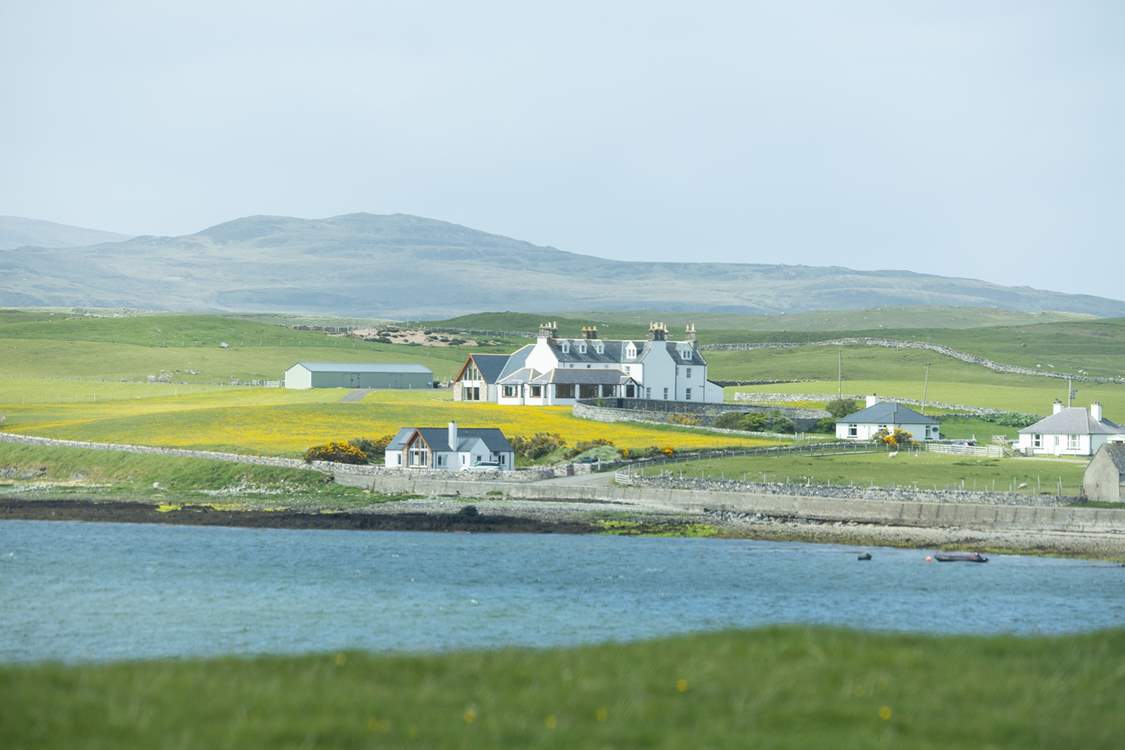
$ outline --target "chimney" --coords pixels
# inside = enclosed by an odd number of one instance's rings
[[[1093,402],[1090,406],[1090,415],[1093,420],[1100,423],[1102,420],[1102,405],[1098,402]]]
[[[591,340],[598,338],[598,334],[596,326],[590,325],[586,326],[583,326],[581,330],[584,339]]]
[[[450,421],[448,427],[448,440],[451,450],[456,451],[458,447],[458,429],[455,421]]]
[[[694,344],[697,340],[696,329],[694,323],[688,323],[685,329],[686,339]]]
[[[665,341],[667,337],[667,328],[665,323],[661,322],[651,322],[649,330],[649,339],[653,341]]]
[[[879,397],[875,394],[871,394],[866,397],[866,407],[871,407],[879,403],[880,401]]]
[[[1060,413],[1063,408],[1062,402],[1060,400],[1056,399],[1053,404],[1052,414],[1056,414]]]
[[[557,333],[557,322],[544,322],[540,324],[538,335],[540,340],[545,340],[554,339]]]

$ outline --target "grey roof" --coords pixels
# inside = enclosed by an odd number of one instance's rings
[[[491,384],[495,383],[507,364],[511,355],[505,354],[474,354],[469,355],[476,365],[486,383]]]
[[[1104,418],[1099,422],[1093,419],[1086,407],[1068,407],[1029,426],[1019,430],[1020,434],[1042,433],[1049,434],[1099,434],[1108,435],[1125,434],[1125,429],[1113,422]]]
[[[432,371],[424,366],[416,364],[388,363],[322,363],[298,362],[294,366],[301,366],[312,372],[362,372],[427,374],[432,376]]]
[[[604,368],[602,369],[553,369],[534,378],[530,382],[534,384],[595,384],[618,385],[636,381],[620,370]]]
[[[891,401],[881,401],[872,406],[839,419],[838,422],[873,424],[938,424],[938,420],[921,414],[901,404]]]
[[[513,452],[513,447],[499,428],[462,428],[458,427],[458,451],[467,451],[475,441],[480,440],[494,453]],[[402,450],[415,432],[419,432],[433,451],[446,452],[454,450],[449,443],[447,427],[404,427],[399,430],[387,447],[388,450]]]
[[[498,380],[503,378],[523,368],[527,359],[534,347],[534,344],[527,344],[510,355],[503,369],[498,377]]]
[[[690,342],[633,340],[571,339],[553,339],[548,343],[560,363],[610,363],[614,364],[639,363],[656,347],[663,345],[677,363],[704,366],[705,362],[696,347]],[[632,359],[625,357],[629,342],[633,344],[638,355]],[[563,353],[561,344],[564,340],[568,343],[568,351]],[[684,351],[687,356],[680,356],[679,344],[684,345]],[[598,353],[596,346],[600,342],[603,351]],[[585,345],[585,352],[580,351],[581,345]]]
[[[1108,458],[1118,470],[1120,474],[1125,475],[1125,443],[1117,442],[1107,442],[1099,450],[1099,452],[1105,452]]]

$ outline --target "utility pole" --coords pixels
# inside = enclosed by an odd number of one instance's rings
[[[927,362],[924,371],[924,380],[921,410],[921,414],[925,415],[927,401],[928,385],[928,377],[930,369],[932,363]]]
[[[842,347],[838,349],[838,387],[837,400],[842,400]]]
[[[1067,407],[1070,408],[1072,405],[1072,400],[1075,394],[1072,383],[1072,378],[1068,377],[1067,379],[1068,389]]]

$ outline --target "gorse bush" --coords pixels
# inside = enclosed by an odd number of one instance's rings
[[[872,441],[878,444],[884,445],[892,449],[909,447],[913,442],[912,434],[896,427],[891,433],[885,428],[879,430],[871,437]]]
[[[375,439],[358,437],[348,441],[348,444],[360,450],[366,455],[369,462],[374,462],[384,458],[387,446],[394,437],[390,435],[384,435]]]
[[[671,415],[668,419],[669,423],[686,426],[695,426],[700,424],[700,420],[698,416],[686,413],[676,413]]]
[[[614,447],[614,443],[610,440],[599,438],[587,441],[581,441],[571,448],[567,449],[564,453],[564,457],[568,459],[573,458],[592,449],[602,446]]]
[[[336,442],[331,442],[326,444],[312,447],[305,451],[304,460],[308,462],[317,461],[325,461],[352,464],[368,464],[368,455],[363,451],[350,443]]]
[[[715,423],[716,427],[752,432],[769,432],[791,434],[796,432],[795,423],[789,418],[777,411],[767,413],[757,412],[744,413],[740,412],[728,412],[720,416]]]
[[[566,446],[566,440],[557,433],[538,432],[529,437],[521,435],[514,436],[510,441],[517,456],[531,460],[540,459]]]

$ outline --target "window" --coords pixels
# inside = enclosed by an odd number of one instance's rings
[[[572,384],[557,384],[555,387],[555,396],[559,399],[574,399],[574,390],[575,386]]]
[[[512,385],[504,385],[503,388],[503,393],[504,397],[510,398],[514,398],[518,396],[518,386]]]
[[[669,398],[669,388],[664,386],[663,391],[663,400],[668,400]]]
[[[577,345],[577,352],[580,354],[585,354],[587,350],[586,344],[583,342],[579,342]]]
[[[686,388],[685,395],[685,400],[691,401],[692,397],[692,390],[689,386],[689,388]]]
[[[595,341],[593,345],[596,353],[600,355],[604,353],[604,344],[600,341]]]
[[[650,387],[645,388],[646,393],[645,398],[649,400],[653,399],[652,398],[652,388]]]
[[[437,465],[440,467],[445,465],[445,456],[440,454],[437,457]]]
[[[686,368],[686,372],[685,376],[690,379],[692,376],[692,369],[693,368],[690,367]]]
[[[1042,448],[1042,434],[1032,434],[1032,444],[1034,448]]]
[[[627,359],[635,359],[637,355],[637,350],[635,346],[631,341],[626,346],[625,351],[625,355]]]
[[[1080,436],[1075,434],[1067,435],[1067,446],[1068,450],[1078,450],[1080,446]]]
[[[540,398],[542,395],[542,386],[536,385],[530,386],[531,393],[531,397],[536,398]]]
[[[848,424],[848,437],[858,437],[858,424]]]
[[[569,353],[569,341],[562,341],[560,344],[560,348],[561,352],[565,354]]]

